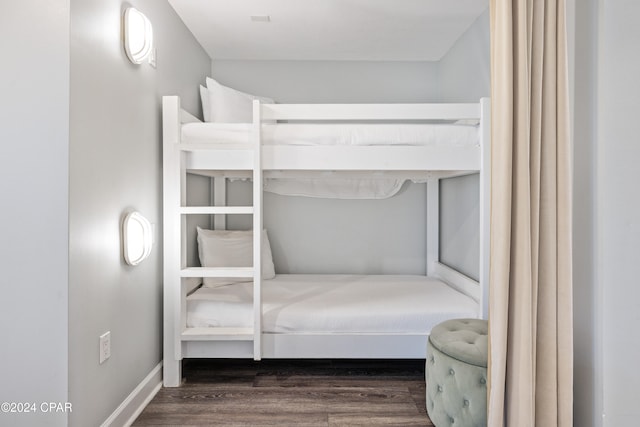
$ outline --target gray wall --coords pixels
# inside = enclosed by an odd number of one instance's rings
[[[479,177],[477,174],[458,178],[446,179],[441,182],[440,213],[441,222],[440,233],[440,257],[442,262],[453,267],[476,280],[479,276]],[[490,33],[489,10],[487,9],[457,41],[454,45],[438,63],[438,73],[440,85],[440,101],[445,102],[477,102],[481,97],[490,97]]]
[[[264,200],[264,216],[273,249],[276,272],[283,273],[404,273],[425,274],[425,229],[426,189],[424,184],[408,184],[398,196],[383,200],[329,200],[278,196],[266,192]],[[243,91],[274,98],[278,102],[303,103],[335,102],[340,103],[403,102],[421,102],[438,101],[437,64],[428,62],[311,61],[223,61],[213,60],[213,76],[222,83]],[[239,204],[251,198],[248,186],[237,183],[230,192],[230,197],[240,197]],[[249,223],[231,219],[229,227],[250,227]]]
[[[162,359],[161,198],[161,95],[180,94],[185,107],[193,111],[199,111],[198,83],[202,83],[210,70],[210,60],[165,0],[138,0],[129,2],[148,16],[153,25],[157,50],[157,70],[146,64],[135,66],[128,62],[122,47],[120,22],[124,5],[120,0],[71,0],[70,179],[69,220],[69,398],[75,407],[69,418],[72,426],[94,426],[102,423]],[[120,230],[123,214],[135,208],[155,224],[157,241],[149,259],[134,268],[123,262]],[[111,358],[99,365],[98,336],[111,330]]]
[[[283,196],[271,193],[264,193],[264,225],[268,232],[277,273],[316,273],[323,274],[338,273],[361,274],[425,274],[425,225],[426,206],[424,185],[406,183],[397,195],[387,200],[341,200]],[[251,184],[246,182],[232,182],[228,187],[228,203],[232,205],[245,203],[251,199]],[[245,216],[229,216],[228,229],[251,229],[251,219]]]
[[[458,39],[454,45],[439,62],[439,82],[442,102],[476,102],[482,97],[490,97],[490,16],[488,9],[480,15],[467,31]]]
[[[265,226],[270,231],[274,260],[282,273],[342,273],[365,274],[425,274],[425,225],[426,209],[424,185],[409,184],[400,192],[388,200],[334,200],[308,199],[300,197],[287,197],[266,193],[264,198],[265,216]]]
[[[596,310],[596,319],[601,320],[602,340],[595,343],[601,352],[604,425],[614,427],[635,426],[640,418],[640,407],[637,400],[640,371],[632,368],[637,362],[640,354],[638,303],[640,299],[637,266],[640,255],[640,193],[636,187],[640,179],[638,164],[640,157],[640,146],[638,142],[637,123],[640,112],[640,85],[636,82],[640,72],[640,29],[635,18],[640,15],[640,2],[629,0],[600,0],[599,19],[599,32],[596,145],[595,150],[595,198]]]
[[[366,61],[240,61],[218,60],[213,60],[212,75],[222,83],[249,93],[271,97],[281,103],[330,103],[423,102],[438,101],[438,74],[437,63],[429,62],[388,62]]]
[[[444,179],[440,181],[440,220],[439,237],[440,241],[439,252],[441,262],[459,271],[476,280],[479,280],[479,251],[480,247],[479,228],[479,174],[473,174],[460,177]]]
[[[593,326],[591,339],[581,328],[580,344],[595,350],[583,362],[594,362],[595,408],[601,409],[601,416],[593,418],[603,421],[603,426],[620,427],[637,425],[640,411],[636,401],[640,372],[632,367],[637,363],[640,345],[637,339],[640,322],[637,302],[640,298],[638,283],[637,264],[640,259],[640,194],[635,187],[640,178],[638,163],[640,155],[637,132],[637,118],[640,113],[640,87],[635,83],[640,72],[640,54],[637,48],[640,41],[640,30],[635,19],[640,13],[640,3],[630,0],[599,0],[596,5],[576,2],[576,8],[589,18],[581,26],[575,41],[581,49],[599,48],[595,56],[582,53],[581,61],[576,63],[576,80],[585,91],[578,100],[578,87],[576,91],[576,103],[581,115],[576,117],[576,159],[580,161],[577,180],[580,192],[587,191],[586,185],[592,184],[595,198],[583,194],[577,195],[582,207],[596,207],[587,214],[587,219],[578,223],[583,229],[589,226],[589,219],[594,218],[594,227],[587,231],[586,243],[592,243],[589,253],[583,250],[575,254],[580,257],[577,269],[585,268],[584,275],[593,275],[584,283],[576,281],[576,298],[594,307],[589,314],[582,307],[576,315],[580,317],[576,323],[585,322]],[[585,411],[589,402],[583,400],[580,407]],[[589,260],[595,260],[595,270],[590,269]],[[589,69],[595,62],[597,66],[595,74]],[[588,164],[595,165],[594,169],[588,170]],[[597,41],[588,34],[597,34]]]
[[[481,96],[489,96],[489,15],[487,10],[470,28],[440,62],[299,61],[241,61],[213,60],[212,75],[222,83],[243,91],[272,98],[283,103],[310,103],[333,102],[339,103],[410,102],[477,102]],[[424,273],[426,267],[424,238],[425,226],[426,189],[424,185],[408,184],[400,196],[382,201],[334,201],[265,195],[265,225],[270,232],[277,272]],[[478,176],[444,180],[442,187],[443,244],[441,250],[442,261],[477,279],[479,249]],[[248,223],[234,223],[238,227],[249,227]],[[243,192],[249,197],[246,187]]]
[[[69,89],[69,0],[25,0],[17,2],[3,2],[0,6],[0,50],[3,56],[0,71],[0,91],[3,101],[0,107],[0,196],[2,203],[0,218],[0,336],[2,341],[0,353],[0,402],[35,402],[37,412],[29,414],[0,414],[0,424],[15,426],[66,426],[67,413],[51,414],[40,411],[40,402],[67,402],[67,342],[67,299],[68,265],[67,236],[68,210],[67,205],[68,183],[69,119],[68,109]]]

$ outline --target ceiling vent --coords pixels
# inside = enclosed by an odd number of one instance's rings
[[[250,18],[252,22],[270,22],[270,16],[268,15],[251,15]]]

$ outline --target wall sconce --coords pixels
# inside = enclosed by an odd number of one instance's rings
[[[152,227],[150,222],[138,212],[133,211],[127,214],[124,219],[122,229],[124,252],[124,257],[127,264],[136,266],[149,256],[152,246]]]
[[[152,53],[153,43],[153,32],[151,24],[148,18],[134,7],[128,7],[124,13],[124,45],[127,56],[132,63],[136,64],[140,64]]]

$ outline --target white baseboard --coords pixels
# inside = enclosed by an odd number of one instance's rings
[[[162,362],[160,362],[126,398],[100,427],[129,427],[135,420],[162,387]]]

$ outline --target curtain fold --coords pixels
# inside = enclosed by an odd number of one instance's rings
[[[571,146],[569,130],[567,56],[564,0],[491,0],[492,143],[490,301],[489,306],[490,344],[488,422],[490,427],[513,426],[572,426],[572,398],[573,376],[571,242]]]

